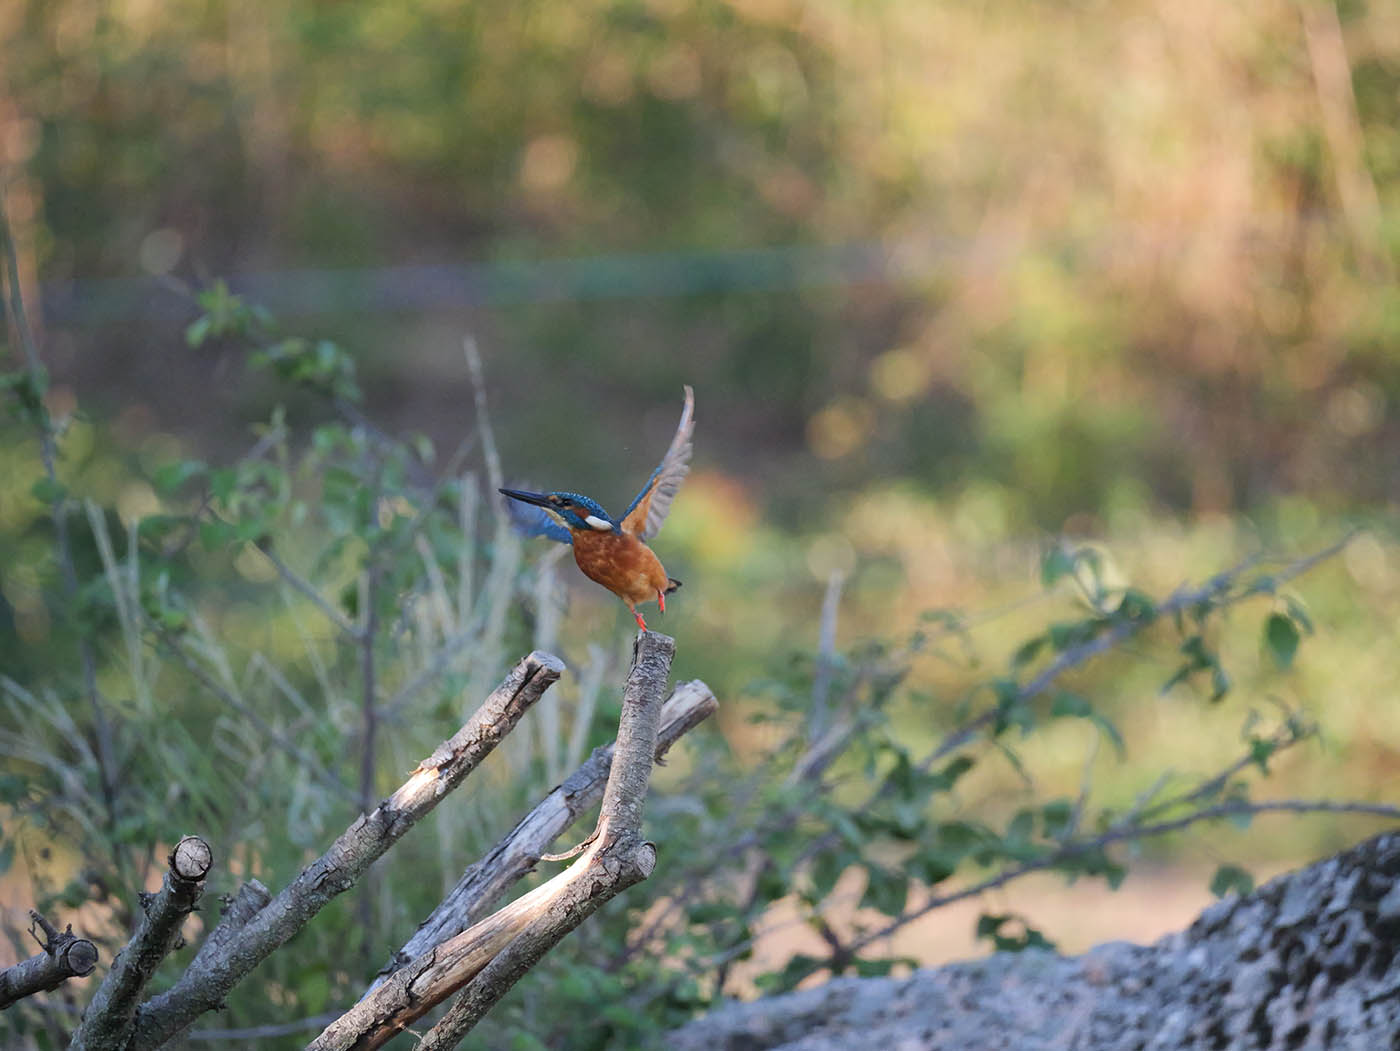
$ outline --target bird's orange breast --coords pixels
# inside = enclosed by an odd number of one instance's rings
[[[572,546],[576,562],[583,573],[619,597],[635,602],[655,600],[659,591],[663,592],[669,587],[669,580],[658,558],[646,544],[631,534],[580,530],[573,533]]]

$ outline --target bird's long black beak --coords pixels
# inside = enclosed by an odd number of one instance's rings
[[[549,501],[545,495],[531,492],[504,488],[497,490],[504,495],[522,502],[538,506],[549,506]]]

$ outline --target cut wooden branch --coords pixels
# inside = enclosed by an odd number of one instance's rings
[[[641,820],[656,748],[664,690],[675,642],[667,636],[645,631],[639,635],[624,696],[615,757],[605,790],[596,837],[590,851],[559,875],[460,934],[401,967],[308,1045],[308,1051],[366,1051],[379,1047],[470,982],[467,993],[451,1011],[453,1032],[465,1032],[539,958],[608,899],[651,874],[655,861],[655,847],[641,839]],[[449,1039],[446,1029],[434,1039]]]
[[[218,924],[205,936],[191,966],[203,966],[223,952],[237,934],[271,899],[270,891],[258,880],[252,879],[242,883],[234,896],[224,898],[225,906]]]
[[[455,886],[382,971],[376,985],[393,970],[480,921],[503,892],[533,869],[547,847],[601,799],[612,764],[616,742],[596,748],[590,758],[542,801],[481,859],[469,867]],[[662,707],[655,758],[659,763],[672,746],[686,733],[717,711],[718,703],[707,686],[698,679],[678,685]]]
[[[230,937],[220,952],[201,954],[173,987],[140,1007],[130,1048],[157,1048],[191,1025],[198,1016],[221,1005],[230,990],[269,955],[287,941],[336,896],[354,886],[370,865],[453,790],[496,746],[563,671],[563,664],[552,655],[536,652],[523,659],[457,733],[426,758],[403,785],[366,816],[362,814],[327,851]]]
[[[70,1044],[70,1051],[84,1051],[125,1046],[132,1031],[141,993],[158,966],[175,945],[181,926],[203,893],[205,879],[212,864],[212,852],[207,842],[196,836],[184,836],[168,854],[168,868],[160,892],[142,899],[144,915],[132,939],[117,956],[110,971],[89,1004]]]
[[[42,946],[40,953],[0,972],[0,1011],[37,992],[53,990],[71,977],[85,977],[91,973],[97,963],[97,950],[92,942],[75,936],[70,925],[61,933],[35,910],[29,910],[32,921],[30,932]],[[44,932],[42,940],[35,932],[36,927]]]

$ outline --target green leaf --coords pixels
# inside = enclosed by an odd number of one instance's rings
[[[1050,839],[1059,839],[1068,834],[1073,817],[1074,807],[1068,799],[1057,799],[1043,805],[1041,811],[1044,835]]]
[[[196,460],[181,460],[161,465],[154,473],[153,482],[157,491],[164,495],[171,495],[192,478],[197,476],[207,469],[205,464]]]
[[[907,875],[902,871],[891,871],[876,865],[871,865],[867,867],[868,878],[866,888],[860,902],[860,907],[872,907],[885,915],[893,917],[902,913],[906,906],[909,886]]]
[[[975,760],[969,756],[958,756],[948,762],[941,770],[925,775],[934,791],[944,792],[949,791],[956,785],[957,781],[975,765]]]
[[[1118,605],[1113,614],[1114,620],[1137,622],[1148,621],[1156,617],[1156,605],[1150,596],[1137,589],[1129,588],[1123,594]]]
[[[213,320],[206,314],[197,319],[186,328],[185,339],[188,346],[193,349],[199,348],[211,335],[213,327]]]
[[[200,541],[205,550],[212,551],[220,549],[233,537],[234,527],[228,523],[217,519],[207,519],[199,523]]]
[[[1267,775],[1269,772],[1268,761],[1277,749],[1278,745],[1275,741],[1269,739],[1255,737],[1250,739],[1250,759],[1259,766],[1262,772]]]
[[[1049,635],[1052,646],[1059,653],[1092,640],[1102,628],[1103,622],[1096,618],[1089,618],[1080,621],[1055,623],[1050,626]]]
[[[997,951],[1017,952],[1029,949],[1039,949],[1054,950],[1054,944],[1035,928],[1030,926],[1023,918],[1015,914],[983,914],[978,917],[975,929],[977,939],[990,939]],[[1003,933],[1009,925],[1012,933]]]
[[[788,992],[809,975],[823,969],[826,965],[824,960],[805,954],[799,953],[792,956],[782,970],[761,975],[755,980],[755,984],[765,993]]]
[[[1030,841],[1034,828],[1034,814],[1028,810],[1021,810],[1013,818],[1009,824],[1005,835],[1006,840],[1014,844],[1024,844]]]
[[[1223,897],[1231,893],[1243,896],[1248,894],[1254,889],[1254,882],[1250,873],[1239,867],[1232,865],[1221,865],[1216,871],[1210,883],[1210,892],[1217,897]]]
[[[1282,670],[1290,669],[1301,637],[1298,627],[1290,616],[1279,612],[1274,612],[1267,618],[1264,634],[1265,644],[1277,667]]]
[[[823,851],[814,858],[809,868],[810,890],[814,902],[824,901],[831,893],[837,881],[848,866],[851,860],[845,852]]]
[[[1074,572],[1075,564],[1075,558],[1063,548],[1057,546],[1046,554],[1042,561],[1041,572],[1042,585],[1046,590],[1052,587],[1062,578]]]
[[[911,855],[906,861],[905,866],[910,875],[928,886],[933,886],[944,881],[953,875],[961,858],[961,854],[932,847],[927,847]]]
[[[1011,663],[1013,669],[1018,669],[1032,662],[1047,642],[1046,636],[1041,635],[1031,638],[1024,643],[1012,654]]]
[[[894,958],[875,960],[866,960],[857,958],[854,962],[854,966],[857,976],[864,978],[889,976],[894,966],[903,963],[914,969],[918,966],[917,962],[908,959]]]
[[[1126,753],[1125,741],[1114,723],[1097,711],[1087,699],[1067,691],[1058,691],[1052,700],[1049,714],[1056,718],[1062,717],[1085,718],[1094,724],[1113,744],[1120,758]]]
[[[42,503],[53,505],[60,503],[67,495],[68,490],[63,484],[54,479],[44,477],[36,481],[31,487],[30,491],[34,498]]]

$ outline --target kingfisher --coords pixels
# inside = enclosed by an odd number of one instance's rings
[[[659,559],[645,542],[659,531],[669,512],[673,500],[689,470],[693,441],[693,389],[687,385],[684,389],[684,405],[678,428],[662,461],[618,521],[613,519],[597,501],[572,491],[553,491],[541,493],[505,488],[498,491],[510,499],[511,516],[521,532],[570,544],[578,567],[587,576],[619,597],[628,607],[642,631],[649,630],[637,604],[655,599],[661,612],[665,613],[665,596],[680,587],[682,582],[667,575]]]

